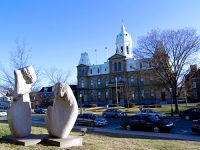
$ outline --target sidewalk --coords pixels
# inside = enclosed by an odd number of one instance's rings
[[[135,131],[127,130],[113,129],[109,129],[93,127],[79,126],[74,126],[74,128],[72,129],[79,130],[82,128],[87,128],[89,133],[90,132],[103,133],[117,135],[122,135],[134,137],[152,138],[165,139],[173,139],[178,140],[195,141],[200,142],[200,136],[198,135],[184,135],[180,134],[164,133],[157,133],[151,132]]]

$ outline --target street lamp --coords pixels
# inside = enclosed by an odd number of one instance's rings
[[[80,114],[82,114],[82,100],[83,96],[80,92]]]
[[[170,89],[171,101],[171,115],[173,118],[173,107],[172,106],[173,102],[172,89],[171,87]]]
[[[118,106],[118,98],[117,85],[117,77],[115,77],[116,85],[116,102]]]

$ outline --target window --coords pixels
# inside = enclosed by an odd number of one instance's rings
[[[121,71],[121,62],[118,62],[118,70]]]
[[[196,82],[192,82],[192,88],[196,88]]]
[[[141,83],[144,83],[144,77],[145,76],[141,75],[141,80],[140,78]]]
[[[121,54],[123,51],[123,46],[121,46]]]
[[[127,54],[129,54],[129,48],[130,47],[126,46]]]
[[[155,96],[154,95],[154,89],[151,89],[150,94],[151,92],[151,97]]]
[[[98,91],[98,96],[99,100],[101,97],[101,93],[102,92]]]
[[[141,95],[143,99],[144,97],[144,90],[141,90]]]
[[[100,69],[98,67],[98,75],[100,73]]]
[[[90,74],[92,74],[92,69],[90,69]]]
[[[114,71],[117,71],[117,63],[115,61],[114,66]]]
[[[99,78],[97,81],[98,87],[101,85],[101,80]]]
[[[94,83],[93,79],[92,81],[91,79],[90,82],[91,87],[93,87]]]
[[[105,86],[108,87],[108,79],[106,77],[105,82]]]
[[[134,77],[133,74],[130,78],[131,83],[135,82],[134,81]]]
[[[84,80],[81,80],[81,88],[84,88]]]
[[[106,98],[108,98],[109,93],[107,89],[106,92]]]

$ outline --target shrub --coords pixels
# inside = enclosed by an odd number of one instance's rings
[[[127,102],[124,106],[126,108],[131,108],[135,107],[135,104],[131,102],[129,102],[129,106]]]
[[[89,104],[88,107],[89,108],[97,107],[97,104]]]
[[[154,104],[152,105],[143,105],[143,108],[161,108],[163,106],[159,104]]]

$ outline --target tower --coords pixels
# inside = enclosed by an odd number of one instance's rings
[[[124,26],[125,25],[122,25],[121,30],[121,32],[117,35],[116,40],[116,54],[120,54],[126,56],[127,58],[131,58],[133,57],[132,46],[132,40],[131,36],[126,30]]]

